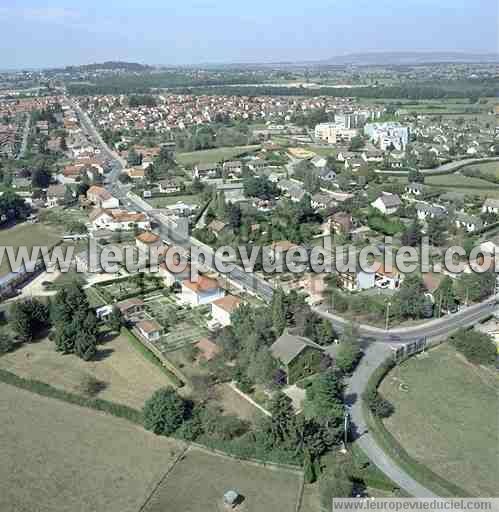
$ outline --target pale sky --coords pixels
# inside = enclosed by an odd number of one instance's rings
[[[142,0],[138,2],[107,0],[76,0],[72,2],[52,2],[32,0],[2,0],[0,8],[0,68],[44,67],[118,60],[132,61],[150,64],[186,64],[230,62],[262,62],[318,60],[348,53],[371,51],[432,51],[499,52],[499,35],[498,0],[309,0],[305,2],[290,0],[254,0],[243,2],[236,0],[187,0],[171,3],[167,0]]]

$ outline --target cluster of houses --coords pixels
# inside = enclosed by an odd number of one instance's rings
[[[352,98],[316,97],[283,97],[261,96],[252,97],[244,96],[214,96],[175,94],[165,94],[156,97],[156,105],[132,107],[128,105],[127,98],[119,96],[93,96],[88,103],[88,112],[100,128],[123,132],[130,130],[146,130],[164,133],[176,129],[184,130],[192,126],[214,123],[221,118],[235,120],[246,120],[273,123],[289,123],[295,114],[319,109],[328,111],[343,110],[352,103]],[[127,143],[126,138],[121,141]],[[119,142],[117,148],[121,147]]]

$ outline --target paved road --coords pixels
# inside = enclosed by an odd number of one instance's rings
[[[366,347],[364,356],[353,375],[348,381],[345,394],[347,403],[350,407],[352,431],[357,445],[363,450],[371,461],[386,475],[401,488],[414,497],[437,497],[434,493],[417,482],[394,462],[391,458],[387,456],[371,434],[367,430],[366,422],[362,411],[361,396],[372,374],[387,358],[390,354],[390,348],[384,343],[372,343]]]
[[[16,158],[18,160],[24,157],[27,149],[28,139],[30,131],[31,123],[31,117],[28,112],[25,124],[23,130],[22,142],[21,145],[20,150]]]
[[[492,157],[488,158],[465,158],[447,163],[431,169],[421,169],[419,173],[426,174],[448,174],[456,171],[464,167],[474,164],[478,164],[483,162],[492,161],[499,161],[499,157]],[[386,170],[376,170],[375,172],[379,174],[394,175],[400,175],[407,176],[407,171]]]
[[[447,315],[439,319],[432,320],[412,326],[387,330],[363,324],[360,325],[360,332],[365,340],[388,342],[392,344],[403,343],[420,338],[436,338],[450,333],[462,327],[470,326],[486,318],[492,314],[497,306],[497,299],[493,297],[481,303],[462,309],[457,313],[451,315]],[[322,307],[317,307],[313,310],[321,316],[329,320],[338,331],[342,331],[349,322],[349,321],[337,315],[328,312]]]

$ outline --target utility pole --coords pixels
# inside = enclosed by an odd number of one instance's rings
[[[345,408],[344,419],[344,446],[346,450],[348,439],[349,424],[350,418],[350,414],[348,408]]]
[[[391,306],[391,302],[389,301],[387,301],[386,306],[386,315],[385,326],[385,330],[389,331],[389,311]]]

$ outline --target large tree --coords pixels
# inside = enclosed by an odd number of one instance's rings
[[[279,445],[288,442],[293,431],[295,420],[295,412],[293,408],[292,401],[288,396],[281,391],[277,391],[271,400],[269,407],[269,412],[271,413],[270,428],[270,434],[274,445]]]
[[[22,341],[29,342],[38,334],[43,330],[50,325],[48,309],[46,305],[34,299],[30,299],[25,301],[15,303],[11,310],[11,325],[18,338]]]
[[[144,419],[144,427],[158,435],[170,435],[176,431],[182,424],[186,418],[187,409],[187,405],[184,399],[172,388],[163,388],[156,391],[151,398],[146,401],[143,411]]]

